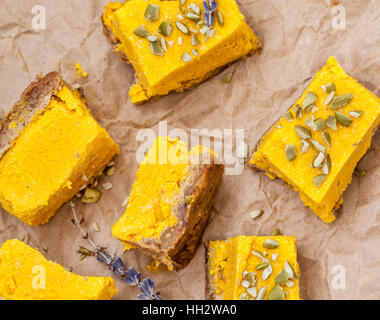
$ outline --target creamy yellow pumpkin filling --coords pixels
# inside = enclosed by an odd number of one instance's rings
[[[288,236],[259,237],[255,236],[239,236],[234,238],[230,238],[225,241],[210,241],[208,248],[208,261],[209,285],[216,299],[231,300],[259,300],[276,299],[296,300],[300,299],[299,292],[299,269],[297,261],[296,242],[296,238]]]
[[[231,0],[217,0],[217,13],[223,16],[223,25],[218,24],[216,17],[212,27],[214,31],[210,35],[205,34],[202,22],[204,10],[202,0],[189,0],[180,8],[179,1],[139,0],[129,0],[124,4],[111,2],[105,8],[103,19],[105,26],[112,31],[114,39],[118,44],[116,50],[126,56],[136,72],[137,83],[131,87],[129,93],[133,103],[142,102],[156,96],[165,95],[172,91],[180,92],[202,81],[212,75],[217,69],[234,61],[243,58],[261,47],[258,39],[245,21],[235,1]],[[143,37],[136,35],[136,30],[141,26],[153,37],[157,36],[160,54],[152,54],[151,41]],[[145,16],[148,5],[159,6],[159,12],[156,20],[149,22]],[[161,24],[168,21],[171,32],[164,35],[158,31]],[[176,27],[179,21],[186,29]],[[194,14],[198,17],[194,19]],[[194,41],[195,36],[198,41]]]
[[[60,265],[52,261],[47,260],[41,253],[19,240],[8,240],[0,247],[0,297],[9,300],[110,300],[118,291],[111,277],[87,277],[74,274],[68,271]]]
[[[96,121],[92,116],[77,92],[73,92],[68,87],[64,86],[51,100],[47,107],[34,117],[30,123],[21,131],[9,149],[0,160],[0,201],[4,209],[26,223],[32,225],[39,225],[47,222],[48,220],[62,204],[74,196],[82,185],[87,183],[82,180],[83,174],[90,178],[102,170],[115,154],[119,153],[119,148],[105,130]]]
[[[256,151],[252,156],[250,163],[260,169],[265,170],[270,178],[279,177],[298,191],[303,202],[326,223],[332,222],[335,218],[333,212],[342,204],[342,194],[351,181],[353,172],[357,163],[366,152],[371,144],[371,138],[380,120],[380,99],[373,94],[348,75],[340,66],[334,57],[330,57],[325,65],[316,75],[304,93],[293,106],[272,128],[261,140]]]

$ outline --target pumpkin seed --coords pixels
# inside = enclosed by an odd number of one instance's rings
[[[294,286],[294,281],[290,280],[288,280],[285,284],[286,287],[290,287],[289,288]]]
[[[183,8],[184,3],[185,5],[186,0],[180,0],[179,3],[179,9],[182,13],[184,11]]]
[[[251,254],[256,256],[262,259],[262,262],[269,261],[258,251],[253,250],[252,252],[251,250]]]
[[[154,40],[156,41],[149,41],[150,47],[151,52],[153,55],[164,56],[164,53],[158,40]]]
[[[197,4],[191,3],[190,6],[191,10],[198,15],[200,15],[200,8]]]
[[[191,50],[194,56],[197,56],[198,55],[198,51],[194,49]]]
[[[287,121],[291,121],[295,118],[293,118],[293,114],[289,111],[288,111],[283,115],[283,119],[284,117]]]
[[[327,131],[323,131],[322,134],[322,136],[327,145],[327,146],[331,147],[331,139],[330,135]]]
[[[309,147],[309,143],[305,140],[301,139],[301,154],[306,153],[308,151]]]
[[[314,122],[316,126],[316,130],[319,131],[324,130],[326,127],[325,121],[321,118],[317,118],[319,119],[314,120]]]
[[[31,235],[27,234],[20,240],[23,242],[28,245],[29,245],[30,241],[30,236]]]
[[[255,219],[261,216],[264,212],[264,211],[260,209],[256,209],[254,210],[250,213],[250,217],[251,219]]]
[[[254,298],[258,297],[257,296],[257,291],[256,287],[249,287],[251,288],[247,288],[247,290],[246,290],[248,294],[252,296]]]
[[[269,292],[267,299],[268,300],[284,300],[284,292],[281,286],[277,285]]]
[[[88,182],[89,180],[87,176],[87,175],[84,174],[81,179],[83,181]]]
[[[169,20],[165,20],[159,25],[158,32],[164,36],[168,37],[169,36],[171,35],[172,29],[171,24],[170,26]]]
[[[312,104],[303,109],[303,112],[306,113],[313,109],[315,106],[316,105]]]
[[[352,144],[352,146],[356,146],[362,143],[363,141],[364,140],[360,140]]]
[[[93,222],[92,225],[93,228],[95,232],[100,232],[100,228],[98,223],[97,222]]]
[[[77,251],[80,254],[87,256],[94,256],[95,254],[96,253],[82,246],[78,246]]]
[[[322,172],[327,175],[329,174],[331,167],[331,160],[328,154],[327,156],[326,154],[325,159],[325,160],[322,166]]]
[[[174,41],[170,41],[168,40],[167,42],[171,48],[174,44]]]
[[[192,46],[195,46],[200,44],[200,40],[198,38],[195,34],[192,34],[191,37],[191,42]]]
[[[311,137],[311,131],[305,127],[304,127],[300,125],[295,125],[295,130],[297,134],[298,134],[301,139],[310,139]]]
[[[275,229],[272,233],[271,236],[277,236],[281,235],[281,231],[279,229]]]
[[[134,32],[134,34],[142,38],[147,38],[149,35],[148,31],[146,30],[144,25],[140,25]]]
[[[350,115],[355,118],[359,118],[361,116],[362,112],[362,111],[357,110],[353,110],[349,112]]]
[[[269,262],[264,262],[256,266],[256,269],[257,271],[267,267],[269,264]]]
[[[144,14],[145,17],[147,21],[152,22],[158,19],[159,15],[159,6],[157,5],[152,4],[148,4],[148,5]]]
[[[129,201],[129,197],[130,196],[126,197],[122,203],[123,208],[124,207],[127,206],[127,205]]]
[[[290,263],[287,260],[284,265],[284,269],[289,275],[290,279],[297,279],[297,275]]]
[[[286,156],[288,160],[289,161],[290,161],[294,160],[297,156],[297,150],[295,145],[287,144],[285,150]]]
[[[187,52],[186,52],[182,55],[182,59],[185,63],[191,61],[192,59],[191,55]]]
[[[277,275],[275,279],[275,283],[281,285],[288,281],[290,279],[290,275],[284,270],[281,270],[278,275]]]
[[[265,296],[267,289],[267,287],[262,287],[264,288],[261,288],[258,292],[256,300],[263,300]]]
[[[244,288],[248,288],[250,285],[250,284],[247,280],[243,280],[241,283],[241,284]]]
[[[185,14],[186,18],[188,18],[190,20],[197,22],[200,20],[200,16],[197,14],[190,12],[189,12]]]
[[[278,253],[274,253],[273,255],[272,253],[272,259],[273,261],[277,260],[279,254]]]
[[[320,151],[314,159],[312,163],[312,164],[314,168],[318,168],[321,167],[323,162],[324,162],[325,158],[325,154],[321,152]]]
[[[193,198],[193,196],[189,195],[191,196],[186,196],[185,198],[185,202],[186,204],[190,204],[192,202]]]
[[[320,186],[323,182],[327,176],[326,174],[320,174],[318,175],[314,177],[313,176],[313,181],[317,187],[321,187]]]
[[[218,10],[216,12],[216,18],[219,25],[220,26],[222,27],[224,25],[224,21],[222,13]]]
[[[278,247],[279,245],[280,244],[276,241],[272,239],[268,239],[263,243],[263,247],[267,249],[274,249]]]
[[[333,91],[335,91],[336,88],[334,83],[332,82],[325,85],[322,85],[322,89],[326,92],[329,93]]]
[[[200,29],[201,30],[199,30],[202,35],[204,35],[209,31],[209,27],[207,25],[203,25]]]
[[[354,174],[361,177],[366,175],[366,171],[362,169],[359,167],[355,167],[354,172]]]
[[[102,186],[103,190],[107,191],[112,189],[113,186],[111,182],[105,182],[107,183],[103,183]]]
[[[239,295],[239,300],[248,300],[249,298],[248,294],[244,292]]]
[[[87,188],[85,191],[81,201],[84,203],[88,203],[89,204],[98,202],[101,196],[101,194],[98,190],[90,188]]]
[[[329,116],[326,121],[326,125],[330,128],[335,131],[337,130],[336,118],[333,116]]]
[[[352,121],[353,120],[349,117],[339,112],[335,111],[335,115],[337,122],[343,126],[345,126],[347,127],[351,125]]]
[[[296,117],[301,118],[302,118],[303,114],[302,116],[302,109],[298,104],[293,107],[295,108],[293,108],[296,115]]]
[[[303,109],[304,109],[312,104],[314,104],[317,100],[317,96],[314,92],[310,91],[309,90],[306,94],[306,96],[303,102]]]
[[[317,129],[316,125],[314,121],[313,117],[313,115],[311,120],[308,116],[306,120],[305,119],[305,124],[310,127],[313,131],[316,131]]]
[[[324,104],[326,107],[329,103],[330,104],[334,97],[335,93],[335,91],[331,91],[327,96]]]
[[[310,142],[313,147],[319,152],[325,153],[326,149],[325,150],[325,146],[322,145],[322,144],[315,140],[311,139],[310,138]]]
[[[108,168],[107,168],[105,172],[106,175],[108,176],[112,176],[115,172],[115,167],[113,166]]]
[[[163,50],[163,51],[167,51],[167,49],[166,40],[164,38],[160,38],[160,43]]]
[[[177,28],[183,33],[187,35],[190,34],[190,33],[186,25],[179,21],[176,21],[175,23]]]
[[[158,40],[158,36],[156,35],[149,35],[147,38],[148,41],[153,42],[157,40]]]
[[[244,280],[248,281],[250,285],[250,286],[254,286],[256,284],[257,278],[256,273],[254,272],[246,272],[246,274],[244,276]]]
[[[272,273],[272,268],[270,264],[263,270],[262,276],[262,280],[264,281],[267,280]]]
[[[346,94],[335,96],[330,106],[331,109],[339,109],[346,105],[352,100],[353,94],[351,93],[346,93]]]
[[[178,37],[178,44],[181,45],[182,45],[182,37]]]

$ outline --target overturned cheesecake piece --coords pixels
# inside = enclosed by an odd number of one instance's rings
[[[305,204],[327,224],[335,220],[334,212],[343,203],[342,194],[351,181],[353,172],[358,162],[363,156],[371,145],[371,139],[380,120],[380,99],[347,74],[340,66],[334,57],[330,57],[325,65],[316,75],[304,93],[281,119],[263,136],[258,145],[257,150],[252,156],[250,162],[254,166],[264,171],[271,179],[278,177],[282,179],[296,190]]]
[[[166,265],[169,270],[184,268],[193,256],[199,244],[200,238],[206,225],[211,209],[212,201],[221,180],[224,170],[223,164],[216,163],[216,157],[210,149],[204,149],[196,147],[189,151],[186,143],[179,140],[166,137],[158,137],[140,164],[136,174],[126,211],[112,228],[112,235],[124,243],[126,249],[140,248],[154,259],[148,268],[151,272],[159,270],[161,265]]]
[[[227,300],[299,300],[299,269],[297,261],[296,242],[296,237],[292,236],[275,236],[269,237],[247,236],[239,236],[223,241],[210,241],[207,247],[207,266],[206,299]]]
[[[47,260],[41,253],[19,240],[9,240],[4,242],[0,249],[0,297],[9,300],[110,300],[118,291],[114,284],[114,280],[110,277],[86,277],[73,274],[57,263]]]
[[[205,1],[207,7],[202,0],[173,1],[146,0],[128,0],[124,4],[117,2],[111,2],[105,8],[102,18],[105,29],[105,33],[115,45],[115,50],[135,68],[136,82],[130,89],[129,93],[132,103],[142,103],[166,95],[170,92],[180,92],[209,78],[226,66],[235,61],[244,58],[260,48],[260,42],[246,22],[234,0],[217,0]]]
[[[72,198],[82,186],[88,184],[89,179],[102,171],[114,156],[119,153],[119,148],[109,135],[106,130],[101,127],[92,116],[77,91],[70,90],[68,86],[56,72],[52,72],[32,83],[24,92],[9,114],[0,122],[0,202],[5,210],[29,225],[40,225],[47,222],[62,204]]]

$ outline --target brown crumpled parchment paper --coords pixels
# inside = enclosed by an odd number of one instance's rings
[[[84,225],[90,230],[97,243],[122,256],[125,262],[148,275],[145,265],[150,260],[139,252],[122,253],[121,243],[111,236],[110,228],[125,210],[121,204],[131,189],[137,167],[136,150],[141,143],[135,140],[138,129],[151,128],[157,131],[159,120],[167,120],[169,128],[182,128],[189,132],[191,128],[243,129],[251,151],[264,132],[301,94],[317,70],[324,65],[329,55],[334,55],[345,69],[375,94],[380,95],[380,2],[376,0],[345,1],[315,0],[239,0],[239,5],[248,22],[262,40],[264,51],[229,67],[234,74],[230,85],[222,84],[219,75],[185,93],[170,95],[156,102],[134,107],[128,99],[128,90],[134,79],[133,69],[112,52],[111,45],[104,36],[99,18],[107,0],[58,1],[1,0],[0,7],[0,77],[1,117],[5,115],[27,85],[40,73],[58,70],[68,83],[81,83],[88,106],[97,120],[106,128],[121,147],[121,155],[117,158],[116,174],[106,180],[113,182],[113,189],[104,193],[98,204],[84,205],[76,200],[78,213],[86,218]],[[241,235],[268,235],[277,227],[286,235],[296,235],[301,275],[301,298],[306,299],[380,299],[380,252],[378,248],[380,237],[380,141],[379,133],[373,137],[373,145],[359,165],[368,172],[365,177],[355,177],[344,195],[344,204],[335,222],[328,225],[323,223],[303,205],[297,194],[279,180],[271,181],[262,172],[254,171],[246,167],[241,175],[225,176],[215,201],[210,220],[202,241]],[[0,242],[30,234],[30,244],[41,249],[48,246],[46,257],[73,268],[73,272],[83,275],[113,275],[103,264],[90,257],[80,262],[75,251],[78,245],[87,245],[74,225],[70,224],[71,215],[69,207],[65,204],[48,223],[39,227],[29,227],[0,209]],[[165,299],[205,299],[204,248],[202,244],[188,267],[181,271],[150,275]],[[32,30],[33,5],[43,5],[46,9],[46,30]],[[332,28],[333,5],[343,5],[346,12],[346,30]],[[116,279],[119,292],[114,299],[135,299],[138,290]],[[80,62],[89,75],[88,79],[79,78],[74,69],[75,62]],[[265,210],[264,215],[254,221],[249,218],[249,212],[257,208]],[[345,270],[345,285],[336,287],[333,277]],[[102,232],[92,232],[91,223],[98,222]]]

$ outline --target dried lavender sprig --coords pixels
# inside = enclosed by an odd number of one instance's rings
[[[115,253],[113,257],[107,253],[104,247],[98,246],[84,229],[81,225],[84,219],[78,219],[74,206],[76,205],[72,202],[69,202],[69,206],[71,207],[73,216],[72,223],[77,226],[80,231],[83,238],[87,240],[92,247],[95,253],[97,260],[102,262],[108,265],[111,270],[122,280],[128,284],[133,286],[137,286],[142,293],[136,296],[140,299],[149,300],[161,300],[161,298],[158,291],[156,291],[153,281],[149,278],[142,279],[141,274],[132,267],[127,268],[123,262]]]
[[[211,27],[214,21],[215,12],[217,7],[217,2],[214,0],[204,0],[204,2],[203,3],[205,12],[203,17],[204,17],[205,24],[209,27]]]

